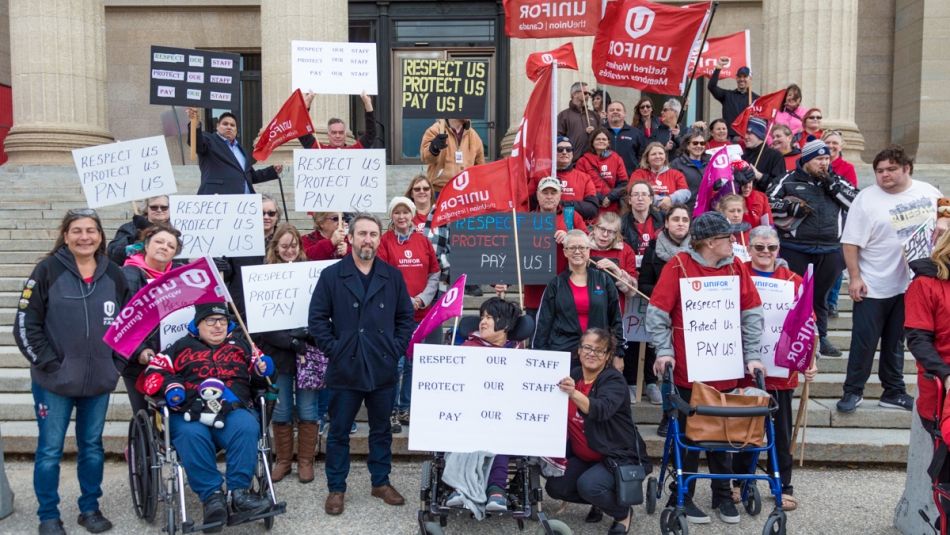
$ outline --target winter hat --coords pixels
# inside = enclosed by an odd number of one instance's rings
[[[830,156],[830,151],[825,143],[819,139],[809,136],[811,138],[802,149],[799,161],[803,165],[809,161],[819,156]]]
[[[573,144],[570,138],[566,136],[558,136],[556,140],[557,145],[558,144],[562,143],[566,143],[570,144],[573,148]]]
[[[206,303],[204,304],[195,305],[195,310],[194,323],[199,323],[206,318],[212,315],[222,315],[229,318],[229,311],[226,303]]]
[[[387,213],[391,216],[393,211],[396,207],[401,205],[407,207],[411,213],[411,217],[415,217],[416,209],[414,204],[409,198],[402,196],[396,196],[391,200],[389,204]]]
[[[747,128],[747,132],[754,135],[761,140],[766,140],[766,131],[767,125],[766,121],[758,117],[752,117],[748,119]]]

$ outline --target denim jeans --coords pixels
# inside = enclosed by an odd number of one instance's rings
[[[291,424],[296,410],[297,420],[304,422],[316,422],[321,416],[318,410],[318,390],[298,389],[296,385],[295,374],[277,374],[276,384],[279,390],[278,397],[278,402],[274,409],[272,421],[278,424]]]
[[[393,388],[393,409],[399,411],[408,411],[410,408],[412,376],[412,360],[404,356],[399,359],[396,382]]]
[[[376,487],[389,484],[389,475],[391,470],[392,442],[390,415],[392,411],[393,387],[388,387],[367,392],[344,389],[331,389],[329,413],[330,417],[330,426],[327,443],[325,468],[329,492],[345,492],[350,463],[350,429],[361,406],[365,403],[369,425],[369,454],[367,458],[367,465],[370,473],[372,485]]]
[[[40,521],[60,518],[58,485],[60,477],[60,464],[67,430],[72,412],[76,409],[77,474],[80,487],[78,506],[80,513],[92,512],[99,509],[99,499],[102,495],[101,483],[103,479],[104,453],[102,439],[110,393],[86,397],[67,397],[58,395],[33,382],[32,387],[34,407],[38,425],[38,438],[35,458],[33,483],[38,505],[37,513]]]

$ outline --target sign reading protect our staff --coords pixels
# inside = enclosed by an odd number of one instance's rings
[[[487,120],[486,111],[486,101],[489,78],[489,65],[487,61],[473,60],[445,60],[418,58],[405,58],[403,62],[402,95],[402,111],[404,119],[437,118],[453,118]]]
[[[764,326],[759,347],[757,351],[760,359],[766,367],[766,376],[788,378],[790,369],[775,365],[775,352],[785,320],[794,302],[795,297],[794,282],[786,280],[764,277],[753,276],[752,279],[762,301],[762,307],[764,318]]]
[[[317,261],[271,264],[242,267],[241,272],[243,280],[244,298],[248,331],[254,333],[306,327],[308,323],[309,304],[315,287],[322,271],[339,260]]]
[[[177,258],[194,258],[203,256],[226,257],[264,256],[264,238],[261,194],[248,194],[246,195],[179,195],[170,197],[170,223],[182,233],[182,249]]]
[[[177,190],[164,136],[151,137],[72,150],[74,161],[89,208],[96,208],[128,202],[153,196],[172,194]]]
[[[518,349],[418,344],[414,348],[412,389],[413,419],[409,434],[408,450],[419,451],[465,452],[481,451],[500,452],[516,455],[563,457],[565,453],[567,426],[567,395],[558,388],[559,381],[569,375],[570,353]]]
[[[152,45],[151,49],[150,72],[150,104],[167,105],[177,105],[202,108],[220,108],[234,110],[240,109],[240,79],[241,57],[236,54],[206,50],[186,49]]]
[[[376,43],[317,42],[305,41],[291,41],[292,89],[300,89],[304,92],[312,92],[320,94],[333,94],[358,95],[364,92],[369,95],[378,95]]]
[[[680,279],[680,289],[684,337],[689,382],[739,379],[744,376],[744,365],[741,330],[739,279],[736,275]]]
[[[294,160],[295,210],[299,212],[386,212],[386,162],[384,149],[294,149]]]

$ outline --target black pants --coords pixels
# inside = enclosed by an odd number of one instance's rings
[[[843,386],[844,393],[863,395],[864,387],[872,371],[875,349],[879,340],[881,347],[878,374],[886,397],[906,393],[903,372],[904,318],[905,320],[904,294],[889,298],[879,299],[865,297],[861,302],[854,302],[852,326],[852,333],[846,379]]]
[[[545,491],[550,497],[572,503],[591,504],[603,510],[606,514],[619,521],[624,520],[629,513],[629,508],[618,504],[616,500],[615,483],[613,472],[602,462],[593,462],[585,461],[574,456],[569,456],[567,460],[567,467],[562,477],[548,478],[545,485]]]
[[[810,262],[814,265],[814,310],[817,317],[817,324],[819,335],[823,337],[827,336],[828,318],[828,310],[827,295],[844,267],[843,257],[840,249],[832,253],[820,254],[813,254],[797,252],[783,247],[781,251],[781,257],[787,261],[791,270],[803,277]]]
[[[793,425],[792,402],[794,390],[769,390],[770,395],[776,400],[779,409],[774,415],[775,441],[777,462],[782,483],[782,493],[788,495],[793,495],[793,487],[791,483],[793,464],[793,458],[790,450]],[[752,453],[733,454],[733,473],[739,474],[746,473],[754,473],[752,466]],[[766,472],[771,472],[771,464],[768,464]]]
[[[148,405],[143,394],[138,391],[135,386],[136,382],[135,378],[123,376],[123,381],[126,387],[132,411],[133,417],[140,410],[146,409]]]
[[[624,357],[624,369],[623,374],[628,385],[636,385],[637,366],[639,353],[639,346],[646,342],[628,342]],[[656,358],[656,354],[654,349],[647,343],[645,352],[644,371],[644,384],[653,384],[657,383],[657,377],[653,371],[653,366]]]
[[[710,473],[715,474],[731,474],[731,454],[719,452],[707,452],[706,455]],[[712,506],[717,508],[721,500],[731,500],[731,493],[729,481],[724,479],[722,480],[710,480],[712,493]],[[700,451],[689,450],[683,453],[682,462],[683,472],[698,473]],[[687,404],[691,397],[691,389],[676,386],[680,396]],[[681,431],[685,432],[686,422],[686,415],[681,412],[678,419]],[[694,494],[696,480],[692,480],[689,485],[687,495],[690,499]],[[671,497],[671,501],[675,501],[675,493]],[[670,488],[675,489],[675,480]]]

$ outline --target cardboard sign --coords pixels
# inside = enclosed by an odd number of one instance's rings
[[[189,306],[171,313],[161,320],[159,329],[160,350],[162,353],[181,338],[188,334],[187,326],[194,318],[195,309],[194,306]]]
[[[254,333],[306,327],[308,323],[309,304],[316,284],[322,271],[339,260],[317,261],[244,266],[241,271],[243,279],[244,299],[248,331]]]
[[[170,223],[182,233],[182,250],[176,258],[194,258],[202,256],[225,257],[264,256],[264,237],[261,194],[249,194],[247,195],[176,195],[170,197]]]
[[[385,212],[387,207],[386,186],[386,162],[385,149],[294,149],[294,160],[295,210],[299,212]]]
[[[405,58],[403,62],[402,95],[402,111],[404,119],[437,118],[451,118],[487,120],[486,98],[489,80],[489,62],[479,60],[445,60],[418,58]]]
[[[164,136],[151,137],[116,143],[76,149],[72,151],[74,161],[89,208],[96,208],[128,202],[154,196],[172,194],[177,190]]]
[[[739,279],[736,275],[680,279],[680,286],[684,336],[689,382],[739,379],[745,375],[741,332]]]
[[[325,95],[332,94],[358,95],[365,91],[369,96],[378,94],[376,43],[291,41],[292,89],[300,89],[304,92],[312,92]]]
[[[646,309],[650,303],[638,295],[633,297],[627,296],[622,319],[625,340],[633,342],[648,342],[652,340],[646,329],[645,321]]]
[[[752,276],[753,281],[761,299],[764,318],[764,327],[758,351],[759,357],[765,366],[767,376],[789,378],[789,369],[775,365],[775,351],[786,317],[792,306],[795,296],[793,281],[764,277]]]
[[[482,451],[515,455],[561,457],[565,456],[567,427],[567,396],[557,386],[560,380],[569,375],[570,353],[517,349],[416,344],[412,381],[413,419],[409,431],[408,449],[415,451],[465,452]]]
[[[450,224],[451,259],[453,272],[468,274],[468,284],[517,283],[517,270],[514,239],[514,230],[511,213],[499,212],[455,221]],[[556,252],[554,214],[528,213],[518,213],[518,231],[522,268],[522,279],[524,284],[547,284],[556,274]]]
[[[220,108],[232,110],[240,110],[240,79],[241,57],[236,54],[206,50],[184,49],[152,45],[151,49],[150,72],[150,104],[187,106],[201,108]]]

